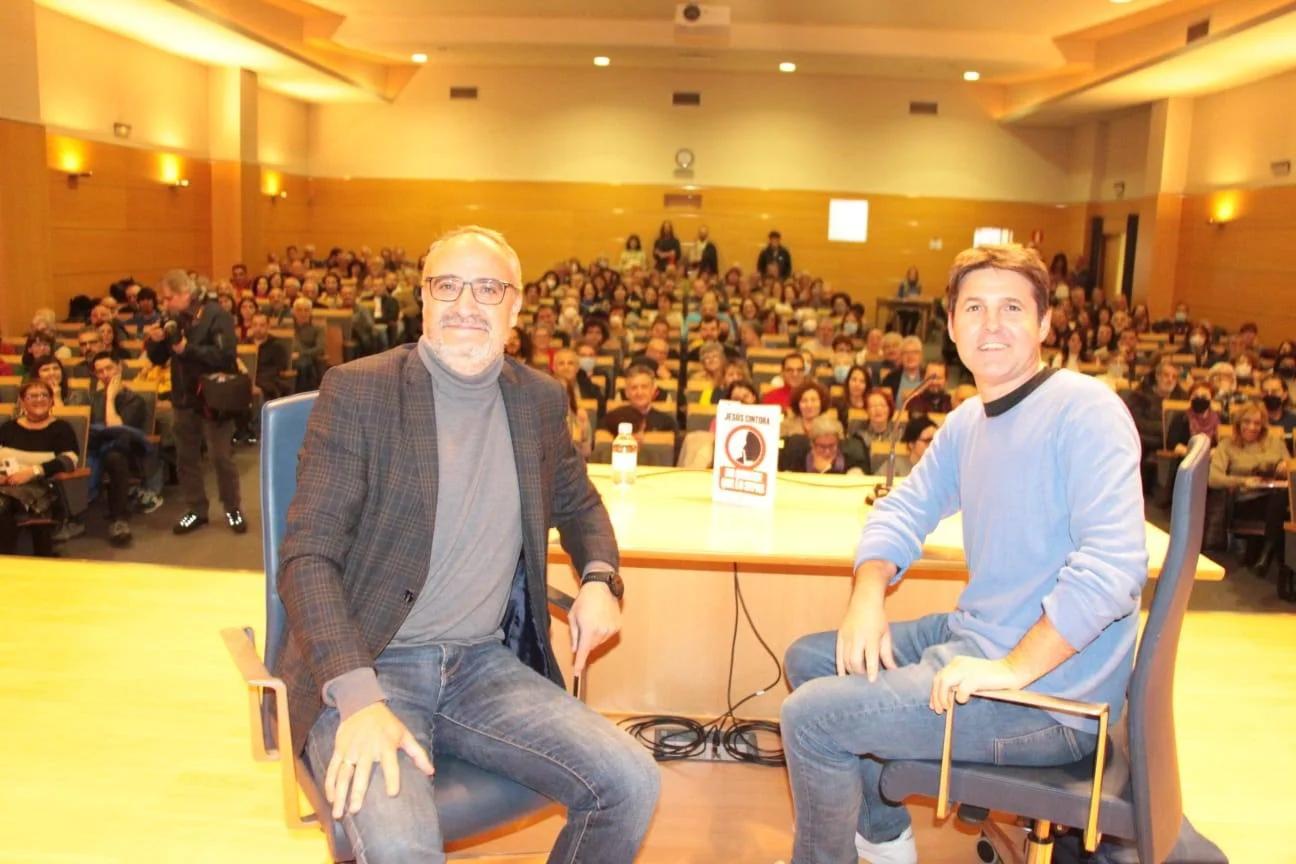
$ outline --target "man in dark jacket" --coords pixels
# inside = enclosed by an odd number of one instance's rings
[[[576,643],[573,672],[582,674],[588,653],[619,630],[622,589],[616,540],[608,514],[567,431],[568,400],[557,380],[504,357],[504,345],[522,307],[520,263],[502,235],[468,226],[431,245],[424,269],[424,337],[417,343],[330,369],[324,377],[302,446],[296,494],[287,512],[278,583],[291,634],[279,669],[290,695],[293,746],[307,752],[311,769],[353,845],[370,861],[445,861],[434,796],[433,759],[437,754],[484,766],[565,806],[567,822],[555,841],[549,861],[627,864],[634,860],[657,803],[660,776],[646,749],[566,692],[550,640],[545,581],[549,530],[555,526],[582,584],[568,617]]]
[[[198,287],[184,270],[172,270],[163,277],[160,291],[169,321],[145,329],[148,357],[156,366],[170,362],[178,472],[181,491],[189,508],[173,528],[174,534],[186,534],[208,523],[208,502],[201,464],[203,436],[216,469],[218,488],[230,529],[241,534],[248,530],[241,508],[239,480],[232,456],[233,418],[211,416],[199,391],[205,375],[236,371],[236,338],[232,316],[221,307],[215,296]]]
[[[124,386],[119,365],[109,352],[101,351],[89,359],[97,385],[91,397],[91,421],[87,452],[87,465],[91,471],[89,498],[93,501],[97,496],[104,476],[108,477],[109,539],[114,546],[126,546],[133,540],[129,526],[131,477],[134,470],[142,470],[151,445],[146,437],[150,430],[146,428],[148,409],[142,397]]]
[[[1188,395],[1181,385],[1181,373],[1179,368],[1170,358],[1164,358],[1158,365],[1153,376],[1145,380],[1136,388],[1121,393],[1122,398],[1129,409],[1137,427],[1143,447],[1143,476],[1145,494],[1154,491],[1157,477],[1156,462],[1156,453],[1163,445],[1162,417],[1164,400],[1187,401]]]
[[[718,275],[718,250],[714,243],[709,240],[709,229],[705,225],[699,227],[697,238],[694,248],[694,262],[700,275]]]
[[[757,265],[757,271],[760,276],[766,276],[772,264],[777,267],[777,279],[787,279],[792,271],[792,263],[790,253],[781,243],[781,233],[777,231],[771,231],[768,236],[768,244],[759,255]]]
[[[291,368],[291,358],[286,344],[270,334],[270,323],[267,314],[259,312],[252,316],[246,343],[255,346],[257,350],[253,388],[253,399],[247,414],[239,419],[234,443],[256,444],[259,439],[261,409],[265,402],[291,394],[293,390],[293,380],[282,375]]]

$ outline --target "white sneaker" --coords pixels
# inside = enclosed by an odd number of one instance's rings
[[[896,839],[882,843],[872,843],[857,833],[855,837],[855,846],[860,857],[868,864],[917,864],[918,860],[914,835],[910,826]]]
[[[918,860],[914,835],[910,826],[896,839],[883,843],[872,843],[857,833],[854,838],[858,855],[868,864],[917,864]],[[785,864],[781,859],[774,864]]]

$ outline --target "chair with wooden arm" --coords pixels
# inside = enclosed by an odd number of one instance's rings
[[[332,820],[331,809],[289,730],[287,687],[275,672],[287,642],[287,613],[277,591],[278,550],[285,532],[287,508],[296,490],[296,468],[316,390],[273,400],[262,408],[261,493],[265,571],[266,628],[264,661],[257,653],[252,627],[223,629],[221,635],[248,689],[253,757],[259,761],[280,761],[283,811],[287,826],[298,829],[315,823],[323,830],[333,862],[353,861],[355,856],[340,822]],[[449,845],[500,828],[554,805],[548,799],[513,781],[454,758],[434,753],[436,806],[442,835]],[[565,618],[574,598],[550,587],[548,603]],[[314,812],[306,817],[300,814],[297,790],[303,791]]]
[[[900,801],[912,796],[935,797],[938,819],[949,815],[951,800],[981,813],[991,810],[1020,815],[1032,823],[1024,859],[1031,864],[1050,864],[1055,825],[1083,829],[1085,849],[1093,851],[1104,833],[1132,841],[1143,864],[1161,864],[1178,841],[1183,815],[1173,712],[1173,685],[1178,642],[1201,547],[1210,444],[1205,435],[1196,435],[1177,471],[1167,553],[1143,631],[1127,695],[1127,749],[1108,746],[1108,705],[1079,702],[1026,691],[993,691],[974,694],[973,698],[992,699],[1097,720],[1099,736],[1094,758],[1055,767],[1021,767],[951,762],[951,748],[956,709],[947,712],[942,760],[896,760],[883,767],[880,790],[889,800]]]

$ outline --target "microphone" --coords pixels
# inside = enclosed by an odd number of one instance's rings
[[[899,428],[897,422],[899,415],[906,412],[911,403],[920,395],[925,392],[931,384],[938,380],[937,376],[929,374],[906,398],[891,417],[892,427],[890,438],[886,472],[884,482],[875,485],[874,494],[865,500],[870,505],[887,496],[894,486],[895,459],[899,436]]]

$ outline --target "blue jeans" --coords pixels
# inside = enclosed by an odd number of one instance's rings
[[[567,807],[567,821],[550,855],[550,863],[631,864],[651,821],[659,793],[660,773],[649,753],[619,728],[528,667],[498,641],[470,645],[450,643],[386,648],[375,664],[380,685],[388,697],[388,705],[427,751],[451,755],[526,786]],[[429,778],[400,751],[400,792],[394,799],[386,796],[380,767],[375,766],[360,812],[342,817],[359,864],[446,861],[433,794],[435,777]],[[311,730],[307,742],[310,765],[320,782],[332,756],[339,719],[336,708],[326,708]]]
[[[784,664],[793,691],[781,707],[782,735],[796,814],[793,864],[856,864],[858,859],[853,840],[856,831],[874,843],[897,839],[911,824],[905,807],[883,800],[879,790],[880,770],[887,759],[940,759],[945,720],[928,707],[933,677],[955,656],[984,656],[973,643],[959,639],[950,631],[945,613],[891,625],[893,652],[899,669],[881,671],[873,684],[864,675],[836,675],[836,632],[806,635],[789,647]],[[954,760],[1009,765],[1054,765],[1077,761],[1096,749],[1096,736],[1061,725],[1044,711],[975,698],[957,709],[953,753]]]

